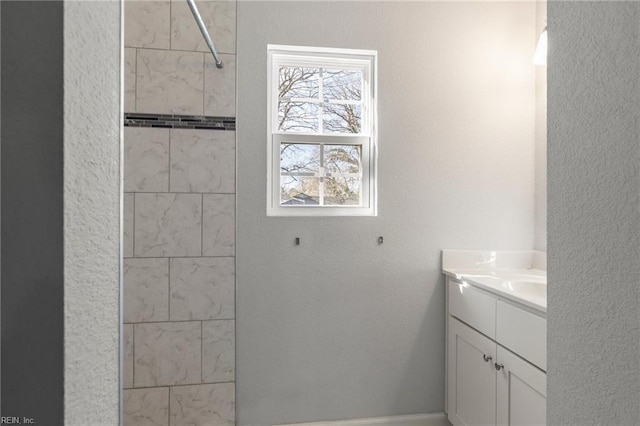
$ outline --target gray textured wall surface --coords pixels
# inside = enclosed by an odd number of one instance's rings
[[[534,245],[534,180],[535,72],[531,60],[537,38],[534,3],[442,2],[244,2],[238,2],[237,380],[238,425],[259,425],[443,411],[444,397],[444,292],[440,269],[440,249],[529,249]],[[266,49],[267,43],[371,49],[379,51],[379,213],[378,217],[288,218],[266,217]],[[380,234],[386,239],[381,247],[375,242]],[[294,246],[294,237],[301,237],[301,246]]]
[[[639,235],[640,148],[638,123],[640,90],[639,86],[640,64],[639,34],[640,4],[635,2],[550,2],[549,7],[550,41],[548,75],[549,232],[548,247],[548,423],[554,425],[640,425],[640,384]]]
[[[120,132],[122,115],[121,100],[121,1],[88,2],[64,1],[64,310],[64,388],[65,425],[116,425],[119,420],[119,396],[120,264],[121,181],[120,164],[121,153]]]
[[[63,53],[63,10],[61,2],[22,2],[2,1],[0,5],[2,12],[2,91],[1,95],[2,129],[2,163],[1,167],[2,229],[2,416],[27,416],[42,424],[63,424],[63,230],[62,163],[63,141],[62,105]]]

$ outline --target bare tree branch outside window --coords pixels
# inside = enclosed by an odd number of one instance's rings
[[[279,67],[278,127],[280,131],[312,133],[360,133],[362,126],[362,73],[358,71],[295,67]],[[281,204],[295,204],[356,205],[360,204],[362,148],[358,145],[310,144],[282,143],[280,152],[281,178]]]

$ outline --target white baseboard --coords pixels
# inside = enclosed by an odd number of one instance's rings
[[[433,413],[431,414],[423,414],[399,416],[346,420],[340,421],[318,422],[304,423],[280,425],[278,426],[450,426],[445,413]]]

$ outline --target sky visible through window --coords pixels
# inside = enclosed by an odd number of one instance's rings
[[[281,192],[281,203],[287,205],[305,204],[318,205],[360,205],[360,199],[362,170],[361,165],[361,147],[357,145],[311,144],[302,144],[282,143],[281,148],[281,180],[280,184]]]
[[[363,78],[361,71],[342,70],[317,67],[283,67],[279,69],[278,130],[284,132],[320,134],[360,134],[362,127],[362,100]],[[280,193],[281,205],[360,205],[360,200],[362,173],[361,161],[362,151],[360,145],[293,143],[282,143],[280,149]]]
[[[324,68],[279,67],[278,130],[288,132],[321,133],[360,133],[362,126],[362,90],[363,80],[361,71],[335,70]]]

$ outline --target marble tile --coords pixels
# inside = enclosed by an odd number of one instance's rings
[[[203,198],[203,256],[234,256],[235,252],[235,196],[232,194],[205,194]]]
[[[133,389],[124,391],[123,426],[165,426],[169,424],[169,387],[161,388]]]
[[[125,0],[124,5],[125,37],[125,47],[140,47],[160,49],[170,49],[170,21],[171,5],[169,0],[161,1],[137,0]]]
[[[221,57],[224,67],[220,69],[216,67],[215,60],[212,55],[205,55],[205,62],[204,87],[205,93],[204,115],[217,116],[236,117],[236,111],[235,87],[236,59],[235,55],[222,54]]]
[[[135,194],[135,256],[140,257],[195,256],[201,256],[201,244],[202,194]]]
[[[124,192],[168,192],[169,184],[169,129],[153,128],[124,127]]]
[[[217,51],[221,53],[235,53],[236,29],[236,1],[224,1],[198,0],[196,4]],[[185,0],[172,0],[171,36],[172,49],[181,50],[209,52],[209,49],[199,29]]]
[[[183,425],[233,426],[235,422],[235,390],[234,383],[221,383],[217,384],[205,384],[201,385],[172,387],[170,393],[170,425],[174,426]]]
[[[234,287],[235,283],[234,258],[224,257],[214,258],[185,258],[171,259],[170,274],[170,286],[171,290],[170,315],[171,321],[214,319],[229,319],[234,318]]]
[[[123,203],[123,255],[125,258],[133,256],[134,248],[133,244],[134,240],[134,194],[125,193]]]
[[[203,322],[202,338],[203,351],[202,358],[202,381],[207,383],[218,382],[227,382],[234,381],[235,375],[235,321],[231,320],[220,320],[216,321],[207,321]]]
[[[201,382],[201,322],[166,322],[164,323],[146,323],[134,325],[135,341],[135,372],[134,381],[135,387],[148,387],[168,385],[193,384]]]
[[[124,271],[123,275],[124,287],[124,323],[132,323],[158,321],[168,321],[169,317],[169,259],[139,258],[124,259]]]
[[[136,48],[125,48],[124,57],[124,112],[135,112],[135,94],[136,72]]]
[[[134,355],[133,328],[133,324],[123,324],[123,329],[123,386],[125,389],[133,387],[133,377],[134,369],[133,371]]]
[[[192,192],[231,193],[235,192],[235,131],[171,129],[171,174],[170,191],[175,192]]]
[[[203,92],[204,64],[204,54],[199,52],[167,51],[157,50],[139,49],[137,55],[136,112],[172,114],[202,115],[204,98]]]

